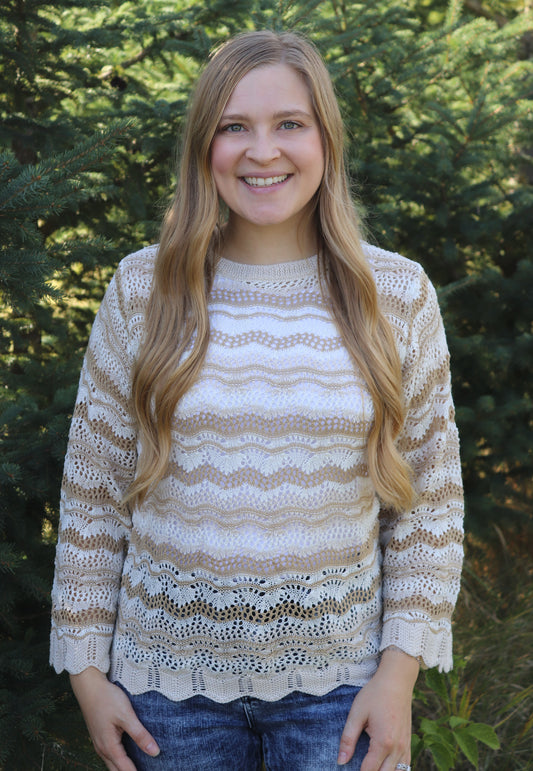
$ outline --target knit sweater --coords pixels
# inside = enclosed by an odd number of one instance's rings
[[[457,434],[450,390],[448,352],[435,292],[419,264],[375,247],[365,246],[382,309],[391,324],[402,364],[406,419],[397,446],[412,466],[418,501],[413,509],[395,514],[381,506],[368,472],[366,446],[373,415],[372,399],[344,346],[321,293],[316,257],[273,265],[248,265],[220,259],[209,298],[210,342],[201,375],[177,406],[173,427],[173,445],[167,473],[141,506],[131,510],[121,501],[135,474],[140,446],[131,409],[131,370],[143,334],[143,322],[157,249],[151,246],[122,260],[95,320],[82,371],[65,464],[54,584],[51,660],[56,669],[77,673],[92,665],[136,694],[154,689],[177,701],[199,693],[222,703],[246,694],[273,701],[294,690],[321,695],[342,684],[364,685],[377,669],[380,651],[392,645],[444,671],[451,667],[451,615],[459,588],[462,553],[462,494]]]

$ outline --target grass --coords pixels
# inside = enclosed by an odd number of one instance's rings
[[[466,555],[462,589],[456,612],[454,625],[455,653],[463,662],[456,702],[467,708],[471,721],[489,724],[495,729],[501,745],[499,750],[490,750],[480,746],[479,770],[522,771],[533,768],[533,533],[511,534],[494,527],[494,538],[481,540],[469,534],[464,548]],[[417,700],[414,713],[414,727],[423,716],[437,718],[444,705],[437,703],[432,692],[420,687],[425,704]],[[423,756],[416,765],[416,771],[428,771],[436,767],[428,756]],[[461,771],[475,767],[464,758],[458,759],[454,769]]]

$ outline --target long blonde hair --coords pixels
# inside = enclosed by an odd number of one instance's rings
[[[189,107],[176,194],[163,222],[152,290],[147,309],[145,334],[133,375],[132,396],[142,447],[136,476],[126,500],[138,504],[166,473],[171,447],[171,428],[177,404],[199,375],[210,339],[207,300],[220,247],[221,210],[210,166],[211,145],[224,109],[237,83],[253,68],[282,63],[292,67],[306,82],[321,130],[325,157],[325,174],[316,195],[315,217],[318,241],[320,273],[326,297],[348,352],[365,380],[374,404],[375,418],[368,437],[368,470],[379,497],[388,505],[398,509],[409,507],[414,496],[409,468],[396,449],[395,442],[404,420],[400,362],[390,326],[379,308],[375,283],[362,249],[357,214],[350,195],[344,164],[342,119],[327,68],[314,46],[298,34],[260,31],[240,34],[216,50],[200,77]]]

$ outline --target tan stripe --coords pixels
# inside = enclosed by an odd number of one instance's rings
[[[241,443],[230,443],[228,437],[214,432],[209,432],[209,447],[220,451],[229,456],[242,454],[245,450],[258,450],[258,442],[253,440]],[[353,432],[349,437],[343,436],[335,437],[335,441],[328,446],[327,453],[331,454],[339,451],[352,453],[356,452],[360,454],[366,451],[366,445],[362,444],[367,434],[362,428],[357,433]],[[309,445],[305,438],[291,437],[287,444],[278,444],[273,447],[269,445],[268,449],[261,446],[261,450],[273,458],[286,455],[289,448],[292,451],[296,449],[302,450],[307,453],[319,456],[324,453],[324,449],[315,449]],[[192,438],[200,431],[195,431],[190,435],[186,435],[184,431],[180,436],[181,447],[179,451],[192,452],[196,451],[199,443]],[[363,476],[366,476],[367,465],[365,463]],[[204,429],[201,433],[207,433]]]
[[[271,474],[265,474],[253,467],[245,467],[229,473],[225,473],[215,466],[205,463],[187,472],[177,462],[170,462],[168,469],[168,475],[173,477],[183,485],[191,486],[208,482],[212,485],[225,490],[231,490],[246,485],[265,491],[271,491],[285,484],[293,485],[306,489],[320,485],[329,480],[341,484],[348,484],[362,474],[364,468],[363,464],[352,466],[345,470],[337,466],[328,465],[313,472],[306,473],[299,467],[293,467],[283,468]]]
[[[434,508],[440,508],[444,506],[448,506],[452,501],[455,503],[457,515],[462,518],[463,514],[462,504],[463,492],[461,484],[448,481],[441,487],[435,490],[426,490],[420,495],[417,501],[417,505]]]
[[[96,507],[104,507],[108,505],[117,510],[119,515],[125,517],[129,517],[129,512],[126,506],[122,504],[121,499],[112,494],[110,490],[101,483],[96,488],[91,486],[89,481],[87,480],[82,484],[77,483],[72,479],[65,475],[63,482],[63,488],[67,503],[67,509],[76,508],[77,502],[84,502]],[[109,515],[105,511],[103,515],[95,512],[91,515],[93,519],[100,518],[105,518]],[[70,499],[74,499],[74,503],[70,504]]]
[[[114,280],[116,296],[117,305],[119,310],[119,315],[121,319],[126,319],[128,314],[125,299],[125,294],[123,286],[122,277],[122,270],[117,270],[114,276]]]
[[[135,266],[135,271],[133,277],[134,284],[132,287],[130,270],[127,268],[124,270],[120,269],[115,272],[116,292],[120,316],[126,323],[138,315],[144,315],[148,304],[153,280],[154,261],[149,259],[136,262]]]
[[[448,430],[449,424],[446,417],[436,415],[426,429],[424,434],[419,437],[413,437],[408,435],[406,431],[403,432],[398,443],[398,448],[400,452],[405,453],[414,452],[425,447],[428,443],[432,441],[433,437],[438,434],[445,434]]]
[[[429,546],[434,550],[439,550],[443,549],[451,544],[460,544],[462,541],[462,531],[457,528],[451,528],[444,533],[440,535],[431,532],[423,528],[417,528],[416,530],[400,538],[393,536],[387,546],[388,549],[397,553],[401,553],[419,545]],[[403,569],[403,573],[406,569],[404,565]]]
[[[319,628],[306,626],[298,633],[300,626],[291,625],[285,636],[280,637],[278,627],[270,631],[262,626],[260,639],[249,638],[244,633],[242,639],[233,637],[227,641],[217,636],[216,661],[229,657],[233,658],[237,648],[242,655],[243,639],[246,644],[246,652],[260,657],[265,661],[279,658],[280,652],[298,645],[309,659],[314,659],[317,654],[325,655],[329,653],[334,653],[342,658],[363,657],[365,653],[364,648],[366,640],[374,636],[375,630],[367,625],[368,619],[365,612],[365,618],[362,623],[348,630],[334,629],[329,632],[324,632]],[[187,635],[179,638],[179,650],[180,658],[193,659],[196,652],[206,650],[212,655],[213,634],[199,633],[195,625],[177,622],[172,625],[172,618],[170,625],[172,630],[169,634],[162,626],[157,629],[157,641],[168,645],[169,650],[176,650],[176,636],[185,627]],[[152,638],[147,640],[142,631],[138,634],[139,620],[134,616],[120,616],[119,629],[126,626],[128,637],[134,637],[137,647],[146,650],[151,650]],[[309,650],[309,640],[313,640],[313,649]],[[269,647],[264,646],[268,641]]]
[[[384,613],[395,613],[400,612],[402,615],[402,622],[409,619],[409,613],[413,611],[422,611],[434,622],[444,619],[449,619],[454,609],[454,604],[447,601],[432,603],[428,597],[419,595],[399,600],[395,600],[388,598],[384,598]],[[421,619],[412,619],[414,623],[420,623]]]
[[[96,626],[104,624],[107,625],[114,625],[115,621],[115,612],[106,610],[101,608],[93,608],[76,611],[64,608],[55,608],[52,613],[52,617],[54,621],[58,626],[81,627]]]
[[[221,367],[217,362],[207,362],[201,380],[211,380],[217,382],[249,385],[249,381],[260,379],[262,383],[280,385],[285,388],[296,385],[304,384],[317,386],[326,391],[338,391],[342,388],[352,389],[356,386],[365,391],[366,395],[370,398],[361,378],[357,377],[356,373],[347,369],[335,370],[302,367],[297,369],[280,367],[267,367],[255,362],[250,362],[248,366],[244,365],[235,369],[230,365],[226,366],[224,361]]]
[[[190,435],[210,430],[228,437],[239,437],[247,433],[251,433],[266,437],[281,437],[286,439],[287,435],[297,433],[314,437],[319,436],[329,436],[333,434],[342,434],[351,435],[357,432],[358,426],[365,425],[360,422],[356,422],[340,417],[325,416],[317,418],[310,418],[299,415],[264,417],[260,414],[239,414],[225,417],[216,413],[202,412],[187,418],[177,417],[173,429],[181,433]]]
[[[413,307],[410,302],[406,302],[403,297],[390,294],[386,294],[382,292],[379,296],[379,305],[382,312],[388,316],[393,316],[391,320],[393,323],[397,320],[405,321],[409,316]]]
[[[206,513],[206,504],[186,505],[182,500],[179,511],[179,520],[184,526],[199,527],[203,524],[217,522],[227,529],[237,526],[241,526],[243,522],[252,523],[273,534],[280,530],[286,530],[289,517],[291,526],[306,525],[315,528],[322,528],[339,524],[344,522],[352,526],[359,512],[371,512],[375,501],[375,492],[369,487],[367,493],[357,495],[357,509],[348,509],[340,504],[317,507],[304,511],[295,511],[293,507],[276,506],[275,511],[268,509],[268,519],[255,508],[248,506],[232,506],[230,511],[210,508]],[[152,500],[154,505],[150,512],[150,517],[165,519],[176,510],[176,497],[171,494],[165,497],[154,491]]]
[[[119,384],[109,376],[108,372],[104,369],[105,363],[101,367],[97,357],[98,355],[98,350],[94,350],[90,347],[86,351],[85,367],[90,380],[98,390],[105,393],[106,399],[102,404],[109,404],[109,397],[114,400],[122,404],[126,397]],[[117,372],[117,378],[120,379],[120,374]],[[92,387],[90,392],[95,393]],[[116,354],[120,357],[120,353]]]
[[[169,577],[175,586],[187,586],[191,584],[190,571],[194,572],[196,578],[206,585],[220,591],[220,581],[216,582],[209,572],[204,572],[197,562],[191,565],[179,550],[165,545],[157,547],[149,537],[138,538],[134,532],[133,542],[137,553],[133,564],[137,570],[142,564],[152,579],[157,579],[161,576]],[[366,542],[347,552],[343,550],[336,566],[331,565],[332,549],[328,549],[326,556],[323,551],[318,553],[318,564],[311,570],[307,558],[303,557],[300,562],[300,569],[290,568],[291,581],[304,584],[306,588],[315,590],[332,580],[328,568],[335,570],[342,567],[342,581],[359,580],[361,573],[364,577],[372,567],[367,563],[373,563],[375,558],[375,537],[371,535]],[[267,571],[259,572],[260,568],[271,563],[273,558],[254,561],[253,575],[247,574],[243,571],[235,572],[231,579],[231,590],[255,588],[259,591],[264,584],[257,584],[257,577],[264,578]],[[286,586],[287,569],[283,571],[283,576],[279,576],[274,572],[268,582],[268,591],[281,589]],[[250,558],[246,557],[246,565],[250,565]],[[169,562],[176,568],[168,567]],[[282,557],[286,565],[286,555]],[[150,558],[142,556],[148,553]],[[173,557],[180,561],[174,561]]]
[[[90,587],[89,592],[94,591],[97,595],[106,585],[113,584],[112,592],[114,593],[116,581],[120,574],[121,565],[117,568],[113,555],[105,554],[104,561],[107,556],[107,563],[100,566],[93,560],[95,567],[88,567],[86,563],[90,562],[90,558],[85,560],[83,568],[83,588]],[[71,579],[72,571],[69,560],[72,555],[72,550],[66,547],[66,559],[62,558],[60,549],[57,560],[57,563],[61,571],[62,575],[66,576],[65,583],[69,584],[73,581],[77,584],[77,578]]]
[[[339,380],[345,381],[348,386],[352,386],[355,380],[359,384],[363,383],[362,378],[358,378],[357,375],[351,366],[334,369],[326,369],[326,362],[320,362],[321,368],[319,369],[315,366],[307,367],[303,365],[294,367],[286,366],[281,367],[279,366],[272,367],[265,365],[261,360],[255,362],[249,361],[248,364],[239,362],[239,372],[234,374],[248,373],[252,373],[253,375],[262,374],[266,376],[279,376],[281,372],[284,377],[299,377],[305,375],[309,377],[309,383],[315,386],[317,377],[322,379],[331,381],[339,387]],[[206,364],[213,372],[232,373],[231,365],[225,367],[223,361],[221,364],[214,362]]]
[[[202,387],[207,388],[212,388],[218,385],[228,388],[249,388],[250,381],[260,380],[262,389],[268,387],[288,389],[306,389],[312,381],[309,376],[287,376],[284,370],[280,369],[271,375],[266,374],[259,369],[251,368],[244,370],[223,369],[207,364],[202,374]],[[355,378],[349,379],[344,383],[337,381],[337,384],[330,382],[334,379],[328,373],[322,376],[317,372],[312,385],[320,388],[323,393],[322,398],[326,398],[326,394],[330,393],[334,394],[343,388],[350,389],[360,385]],[[260,403],[261,410],[265,401],[265,393],[263,389],[256,401]],[[372,410],[370,396],[367,391],[369,411]]]
[[[409,410],[415,410],[421,408],[428,410],[432,401],[433,392],[437,390],[436,398],[444,402],[450,398],[449,385],[449,358],[446,354],[446,358],[436,367],[426,374],[421,390],[414,394],[409,405]]]
[[[260,309],[254,312],[253,307],[248,307],[243,312],[241,304],[234,306],[227,310],[225,305],[220,305],[212,308],[217,317],[224,317],[232,321],[245,321],[253,319],[257,319],[262,322],[265,319],[272,319],[276,321],[291,323],[298,322],[304,322],[302,323],[317,321],[320,323],[326,323],[332,320],[331,315],[326,312],[322,309],[310,307],[306,305],[292,308],[292,313],[288,315],[284,312],[277,313],[273,310],[269,310],[271,311]]]
[[[92,432],[102,437],[122,452],[129,453],[136,451],[136,441],[135,437],[126,437],[117,434],[109,423],[101,417],[92,420],[89,416],[88,405],[86,401],[77,403],[74,412],[73,419],[78,419],[82,421],[90,427]],[[75,437],[77,444],[86,444],[76,431]],[[94,449],[90,441],[86,442],[92,456]]]
[[[283,336],[276,336],[260,330],[256,330],[236,335],[230,335],[214,329],[209,340],[227,349],[236,348],[254,344],[260,345],[275,350],[286,350],[296,346],[303,345],[319,351],[330,351],[343,349],[344,345],[340,337],[329,338],[307,333],[300,333]]]
[[[147,553],[155,563],[169,561],[182,571],[204,570],[220,576],[227,575],[234,576],[240,573],[249,576],[274,576],[280,573],[292,572],[307,575],[319,570],[357,565],[367,558],[370,547],[374,545],[377,528],[377,522],[373,533],[369,535],[366,549],[364,544],[350,545],[343,549],[329,547],[312,554],[284,554],[260,558],[255,558],[246,554],[228,556],[217,556],[198,550],[186,553],[170,544],[157,544],[149,536],[138,537],[135,531],[131,534],[138,554]]]
[[[124,536],[118,539],[113,538],[110,534],[104,533],[99,533],[91,535],[83,535],[77,528],[66,527],[60,530],[61,542],[67,542],[77,549],[83,551],[105,551],[111,554],[117,554],[122,553],[127,549],[128,540]]]
[[[233,290],[215,286],[210,293],[209,300],[214,307],[218,303],[228,306],[235,306],[242,309],[244,303],[249,306],[260,305],[266,307],[295,309],[302,306],[306,307],[322,308],[327,307],[318,288],[309,290],[297,291],[286,296],[279,294],[262,292],[258,290],[249,290],[245,289]]]
[[[165,592],[150,595],[142,584],[132,585],[130,576],[124,576],[122,586],[130,601],[140,601],[147,610],[161,609],[172,617],[182,619],[200,616],[205,620],[220,623],[229,623],[237,620],[257,624],[270,624],[281,619],[291,618],[306,621],[316,620],[328,615],[344,616],[356,605],[364,605],[375,601],[375,595],[380,582],[379,576],[375,577],[371,585],[367,589],[355,588],[348,592],[341,602],[333,597],[314,603],[309,607],[305,607],[295,600],[283,601],[268,609],[260,609],[247,602],[245,605],[231,604],[220,608],[205,600],[197,600],[180,604],[172,600]]]

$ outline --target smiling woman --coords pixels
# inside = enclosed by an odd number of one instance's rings
[[[201,76],[191,101],[176,195],[163,223],[160,243],[123,259],[97,315],[84,363],[65,465],[53,600],[52,661],[58,670],[67,669],[96,748],[110,770],[255,771],[328,771],[342,764],[353,771],[409,770],[411,696],[420,663],[446,670],[452,665],[450,619],[458,591],[462,550],[462,487],[445,336],[434,289],[418,264],[362,242],[344,170],[342,121],[326,67],[311,42],[291,33],[255,32],[236,37],[214,53]]]
[[[309,91],[302,77],[285,63],[254,68],[240,80],[227,103],[212,144],[211,159],[213,177],[219,194],[229,209],[229,218],[224,231],[224,252],[236,260],[250,263],[281,262],[286,254],[288,259],[296,259],[312,255],[317,252],[316,229],[313,219],[315,205],[314,198],[322,180],[324,169],[324,152],[319,124],[312,105]]]

